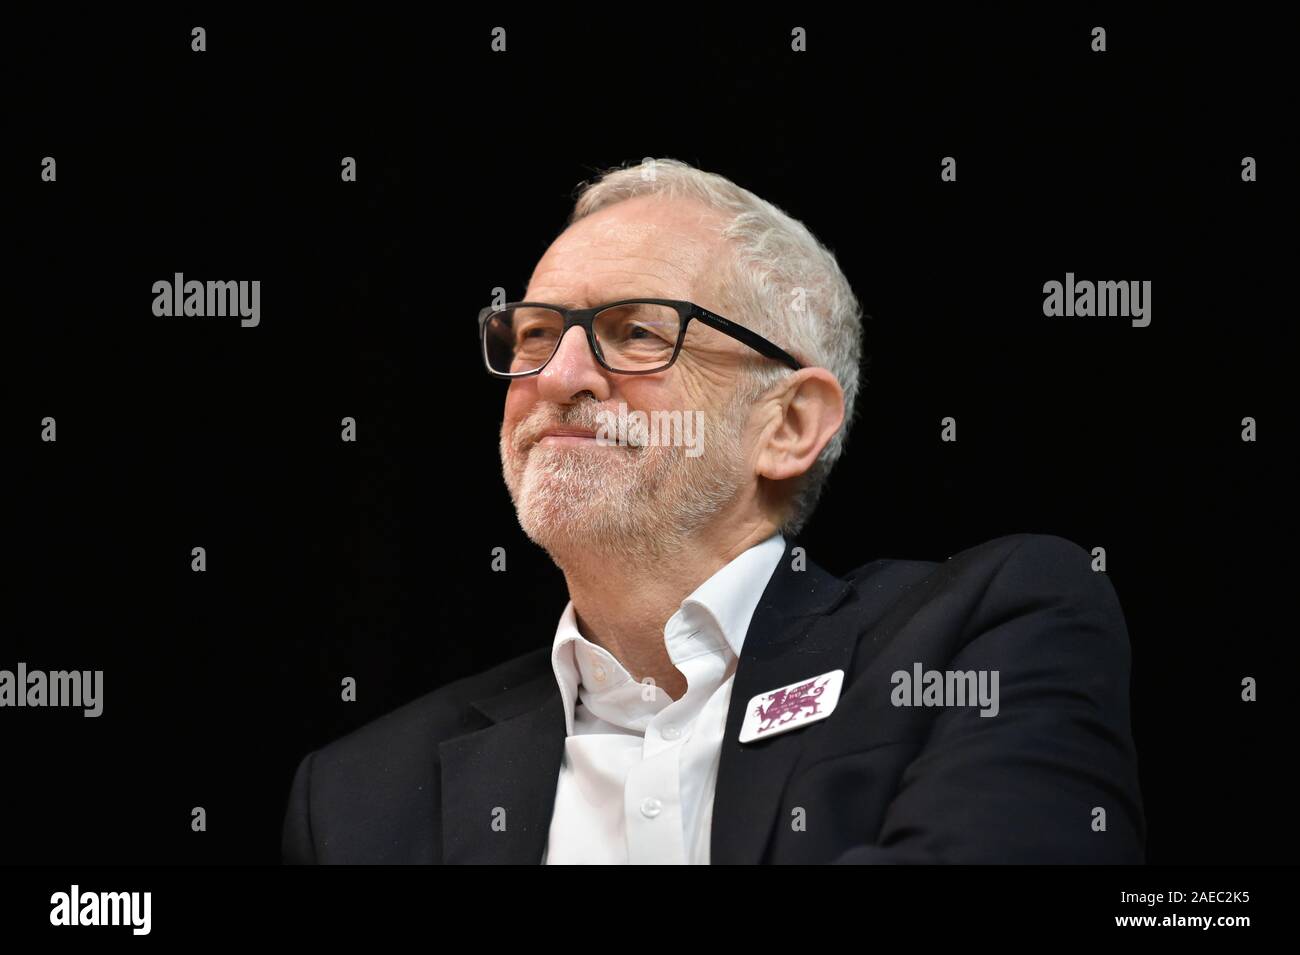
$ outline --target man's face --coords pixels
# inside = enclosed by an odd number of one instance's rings
[[[618,375],[598,365],[580,328],[571,328],[541,374],[512,381],[507,395],[500,441],[504,475],[521,523],[530,538],[554,554],[576,547],[607,556],[648,559],[682,549],[723,508],[740,500],[756,483],[745,434],[750,409],[733,399],[754,353],[729,337],[693,321],[677,361],[665,371],[647,375]],[[725,260],[718,215],[693,201],[642,197],[620,202],[575,223],[549,247],[534,272],[523,300],[582,307],[641,297],[689,300],[725,315],[712,289]],[[702,440],[697,451],[671,445],[631,446],[596,442],[602,412],[616,416],[623,404],[628,412],[681,411],[683,418],[703,412]]]

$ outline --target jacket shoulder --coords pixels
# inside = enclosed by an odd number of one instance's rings
[[[1106,574],[1092,571],[1092,555],[1079,544],[1056,534],[1016,533],[990,539],[939,560],[876,559],[843,576],[856,594],[858,607],[872,607],[878,615],[894,608],[911,608],[911,612],[935,600],[957,616],[973,618],[979,608],[995,616],[1009,608],[1044,598],[1118,612],[1118,599]]]
[[[1091,555],[1075,542],[1058,535],[1038,533],[1016,533],[997,537],[962,550],[942,560],[894,559],[877,559],[856,568],[843,578],[856,584],[869,580],[878,585],[888,581],[908,581],[927,577],[942,568],[967,574],[995,574],[1009,561],[1052,567],[1076,568],[1082,563],[1085,567],[1090,565]]]
[[[1020,533],[999,537],[953,555],[944,562],[956,572],[987,582],[991,591],[1030,594],[1052,594],[1077,598],[1089,602],[1116,603],[1114,590],[1106,574],[1093,571],[1093,555],[1079,544],[1062,536],[1038,533]]]
[[[385,765],[378,767],[386,772],[399,765],[409,765],[412,755],[423,754],[426,762],[437,752],[437,743],[481,727],[485,721],[469,706],[472,702],[532,681],[550,671],[550,645],[534,649],[477,673],[447,683],[378,717],[321,747],[312,754],[319,765],[371,764],[380,759]]]
[[[439,745],[443,740],[482,728],[489,720],[470,706],[472,702],[533,681],[549,667],[550,646],[538,648],[472,675],[450,682],[375,719],[302,757],[294,774],[282,828],[282,861],[296,863],[330,861],[435,862],[440,857],[437,800],[439,780]]]
[[[966,549],[948,558],[948,561],[957,559],[1002,561],[1014,557],[1019,560],[1028,559],[1057,564],[1070,564],[1091,559],[1087,551],[1078,543],[1059,535],[1040,533],[1016,533],[998,537]]]

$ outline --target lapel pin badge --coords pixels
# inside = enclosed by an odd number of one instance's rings
[[[783,687],[755,695],[748,703],[739,738],[741,744],[771,737],[825,718],[831,714],[838,702],[845,672],[837,669],[815,677],[802,679]]]

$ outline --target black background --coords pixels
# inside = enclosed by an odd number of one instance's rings
[[[289,779],[304,753],[433,688],[550,641],[565,600],[562,576],[521,533],[500,475],[497,438],[505,385],[482,372],[472,319],[498,285],[515,298],[571,208],[575,185],[606,167],[651,156],[679,158],[729,177],[801,219],[835,252],[871,317],[858,424],[803,541],[813,559],[839,573],[879,557],[939,559],[1006,532],[1050,532],[1105,549],[1133,642],[1134,721],[1153,863],[1261,863],[1293,858],[1293,449],[1295,88],[1287,32],[1252,9],[1202,20],[1162,13],[921,12],[914,18],[782,14],[710,20],[643,8],[527,19],[236,19],[220,14],[15,22],[4,42],[6,292],[3,431],[11,524],[0,669],[104,669],[105,711],[3,709],[0,862],[275,863]],[[1044,318],[1042,284],[1070,271],[1081,279],[1152,280],[1152,321]],[[176,272],[201,280],[262,280],[262,321],[153,317],[151,284]],[[793,25],[807,27],[809,53],[789,52]],[[1260,680],[1259,703],[1239,701],[1243,676]],[[357,157],[359,182],[339,182],[341,157]],[[959,182],[940,183],[939,160],[957,157]],[[338,440],[343,415],[358,419],[358,443]],[[38,440],[44,415],[58,419],[57,444]],[[958,442],[939,442],[943,416],[958,419]],[[1244,155],[1259,160],[1259,182],[1240,181]],[[207,548],[207,573],[190,572],[191,547]],[[1108,52],[1090,52],[1094,25],[1108,28]],[[58,183],[39,181],[45,155],[58,159]],[[190,52],[193,25],[207,28],[207,53]],[[191,807],[206,807],[208,832],[190,831]],[[491,549],[506,547],[509,572],[491,572]],[[1239,439],[1246,415],[1260,423],[1256,444]],[[496,25],[507,28],[508,53],[488,47]],[[358,701],[339,700],[344,676],[357,678]]]

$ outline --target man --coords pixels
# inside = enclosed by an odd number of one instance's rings
[[[293,783],[283,830],[284,861],[304,863],[447,863],[1142,862],[1145,831],[1128,710],[1129,652],[1125,624],[1112,587],[1079,546],[1054,536],[1005,536],[938,562],[875,560],[840,580],[818,567],[795,543],[847,435],[861,357],[861,310],[834,257],[799,222],[727,180],[670,160],[648,160],[639,167],[613,170],[582,192],[568,226],[537,263],[523,300],[486,307],[478,317],[486,370],[509,381],[500,438],[504,476],[523,529],[562,569],[571,598],[550,641],[533,651],[431,693],[304,757]]]

